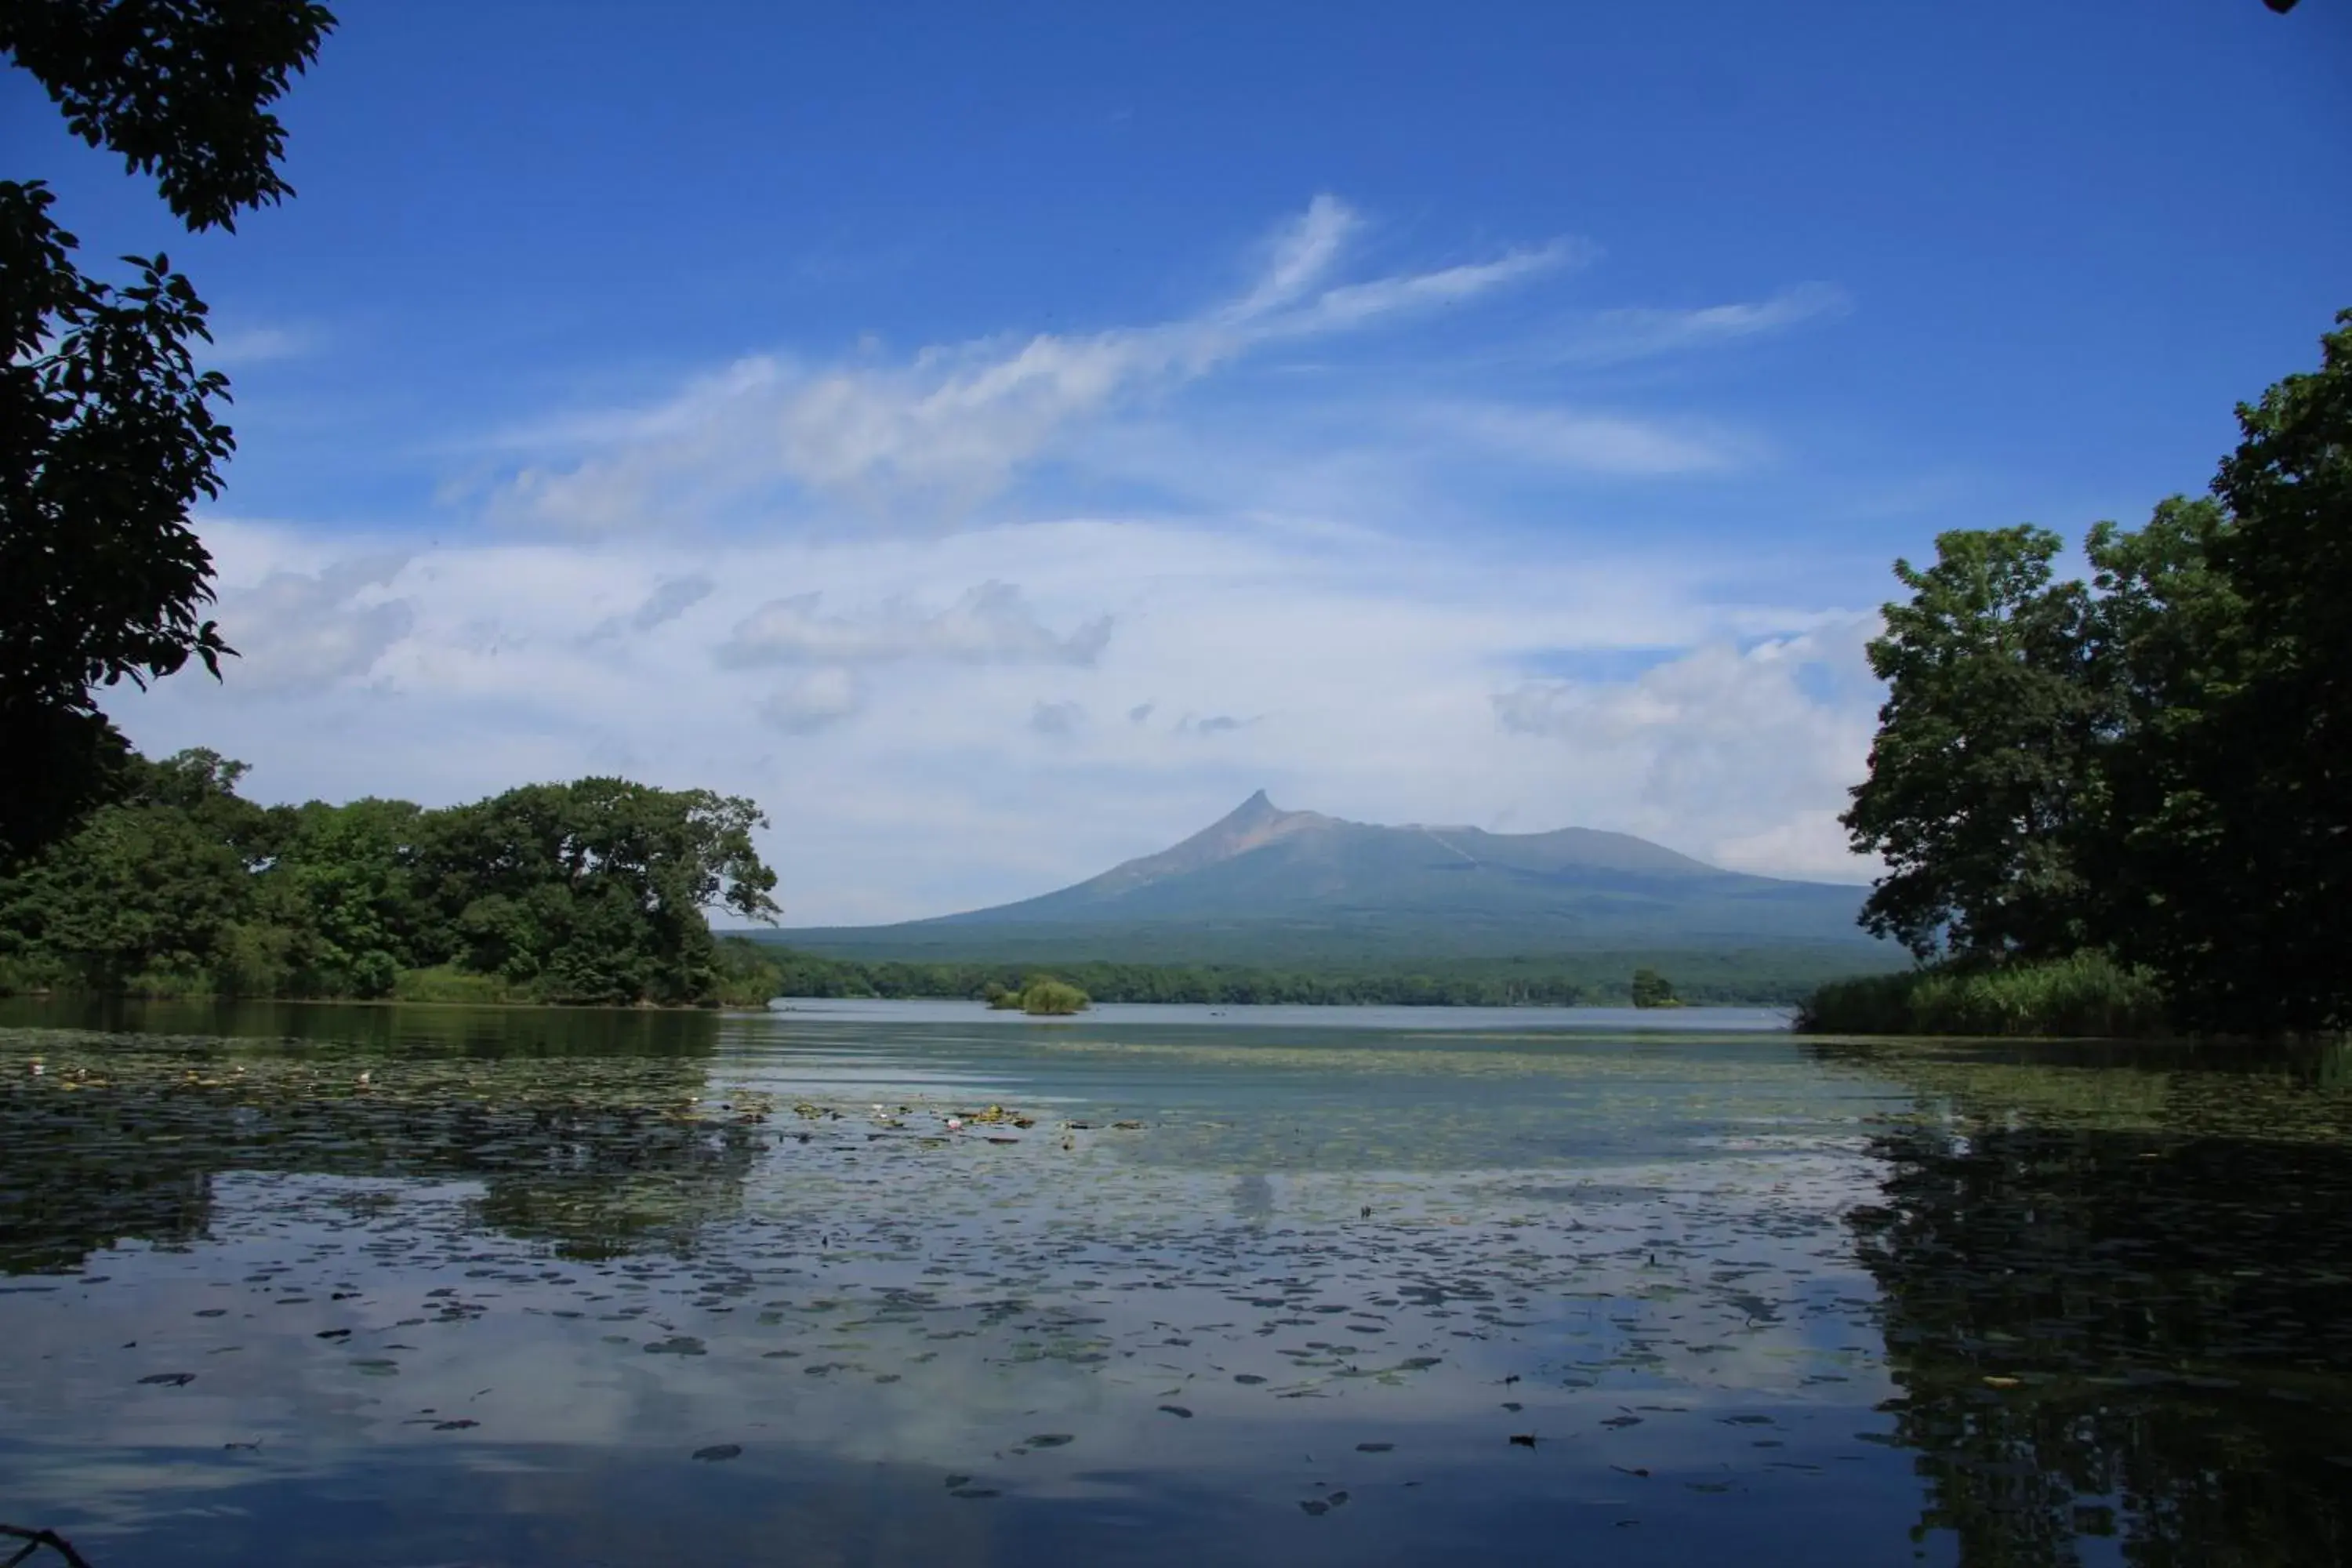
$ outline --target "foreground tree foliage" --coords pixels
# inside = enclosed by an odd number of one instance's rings
[[[209,341],[205,304],[163,255],[125,258],[134,280],[120,286],[85,276],[75,260],[79,241],[52,217],[53,194],[40,182],[0,181],[0,751],[10,762],[0,785],[0,868],[63,836],[90,805],[131,784],[124,744],[95,704],[95,689],[172,675],[194,658],[216,676],[230,648],[204,610],[212,601],[210,557],[188,523],[191,507],[217,494],[234,438],[214,406],[228,399],[226,377],[197,367],[198,344]],[[190,231],[233,227],[237,212],[280,201],[292,191],[278,172],[284,131],[268,108],[314,58],[334,18],[324,7],[294,0],[11,0],[0,9],[0,52],[39,81],[81,140],[121,155],[131,172],[153,175],[168,206]]]
[[[2242,437],[2204,500],[2169,499],[2137,532],[2102,522],[2087,535],[2088,583],[2056,578],[2057,535],[2033,528],[1945,533],[1932,568],[1895,567],[1912,599],[1886,606],[1886,632],[1869,646],[1873,668],[1890,686],[1866,780],[1843,819],[1856,850],[1883,857],[1888,868],[1865,906],[1864,923],[1964,973],[2102,952],[2150,973],[2178,1026],[2262,1035],[2352,1027],[2352,310],[2322,342],[2321,369],[2287,377],[2238,414]]]
[[[730,982],[766,983],[721,953],[703,911],[715,904],[745,920],[772,918],[774,874],[759,860],[750,832],[765,822],[751,801],[698,791],[666,791],[608,777],[521,788],[478,803],[437,811],[388,799],[264,809],[235,793],[244,765],[194,750],[156,763],[131,755],[126,797],[95,811],[80,829],[0,882],[0,980],[18,988],[39,985],[147,993],[378,997],[396,994],[582,1003],[761,1001]]]

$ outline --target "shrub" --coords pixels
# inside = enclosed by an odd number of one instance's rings
[[[1025,1013],[1034,1016],[1070,1016],[1085,1010],[1090,1005],[1090,999],[1085,992],[1073,985],[1047,977],[1032,982],[1020,994],[1020,1005]]]
[[[425,968],[404,970],[394,978],[391,990],[392,999],[401,1002],[492,1005],[524,999],[513,985],[499,976],[463,970],[451,963]]]
[[[79,976],[70,966],[52,956],[0,955],[0,996],[79,989]]]
[[[2123,967],[2104,952],[2089,951],[2046,962],[1974,969],[1930,966],[1906,973],[1830,983],[1800,1005],[1793,1022],[1800,1033],[2107,1037],[2150,1036],[2166,1032],[2166,1013],[2155,976],[2147,970]]]
[[[1682,1003],[1676,996],[1672,983],[1655,969],[1645,967],[1635,970],[1631,984],[1631,997],[1633,1007],[1642,1009],[1681,1006]]]
[[[714,999],[720,1006],[760,1009],[785,991],[783,973],[780,964],[761,945],[740,937],[730,936],[716,942],[713,952]]]

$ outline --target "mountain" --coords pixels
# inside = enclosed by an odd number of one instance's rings
[[[1166,850],[1126,862],[1079,884],[1014,903],[891,926],[798,930],[773,938],[810,951],[866,957],[1115,959],[1177,963],[1326,963],[1419,957],[1807,948],[1837,948],[1849,967],[1885,950],[1853,924],[1864,892],[1857,887],[1783,880],[1723,870],[1629,835],[1575,828],[1514,836],[1460,826],[1378,826],[1276,807],[1261,790],[1222,820]]]

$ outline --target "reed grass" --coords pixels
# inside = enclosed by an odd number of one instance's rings
[[[2006,1037],[2142,1037],[2168,1033],[2166,1006],[2153,973],[2120,965],[2104,952],[2084,951],[2062,959],[1990,968],[1925,967],[1904,973],[1837,981],[1821,986],[1797,1009],[1792,1026],[1803,1033]]]

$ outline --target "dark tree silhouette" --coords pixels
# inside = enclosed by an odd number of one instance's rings
[[[234,438],[213,407],[228,397],[225,377],[195,367],[194,345],[208,339],[204,303],[164,256],[124,258],[138,274],[126,287],[87,277],[76,264],[77,239],[52,218],[53,194],[40,182],[0,181],[0,750],[10,761],[0,784],[0,866],[17,860],[62,835],[120,779],[125,745],[95,703],[95,688],[169,676],[194,658],[216,676],[229,648],[210,619],[212,561],[187,521],[197,500],[216,497]],[[312,59],[335,19],[324,6],[298,0],[12,0],[0,10],[0,53],[37,78],[82,140],[121,154],[131,171],[153,176],[168,206],[191,231],[233,227],[236,215],[292,194],[278,171],[284,130],[268,108]]]

